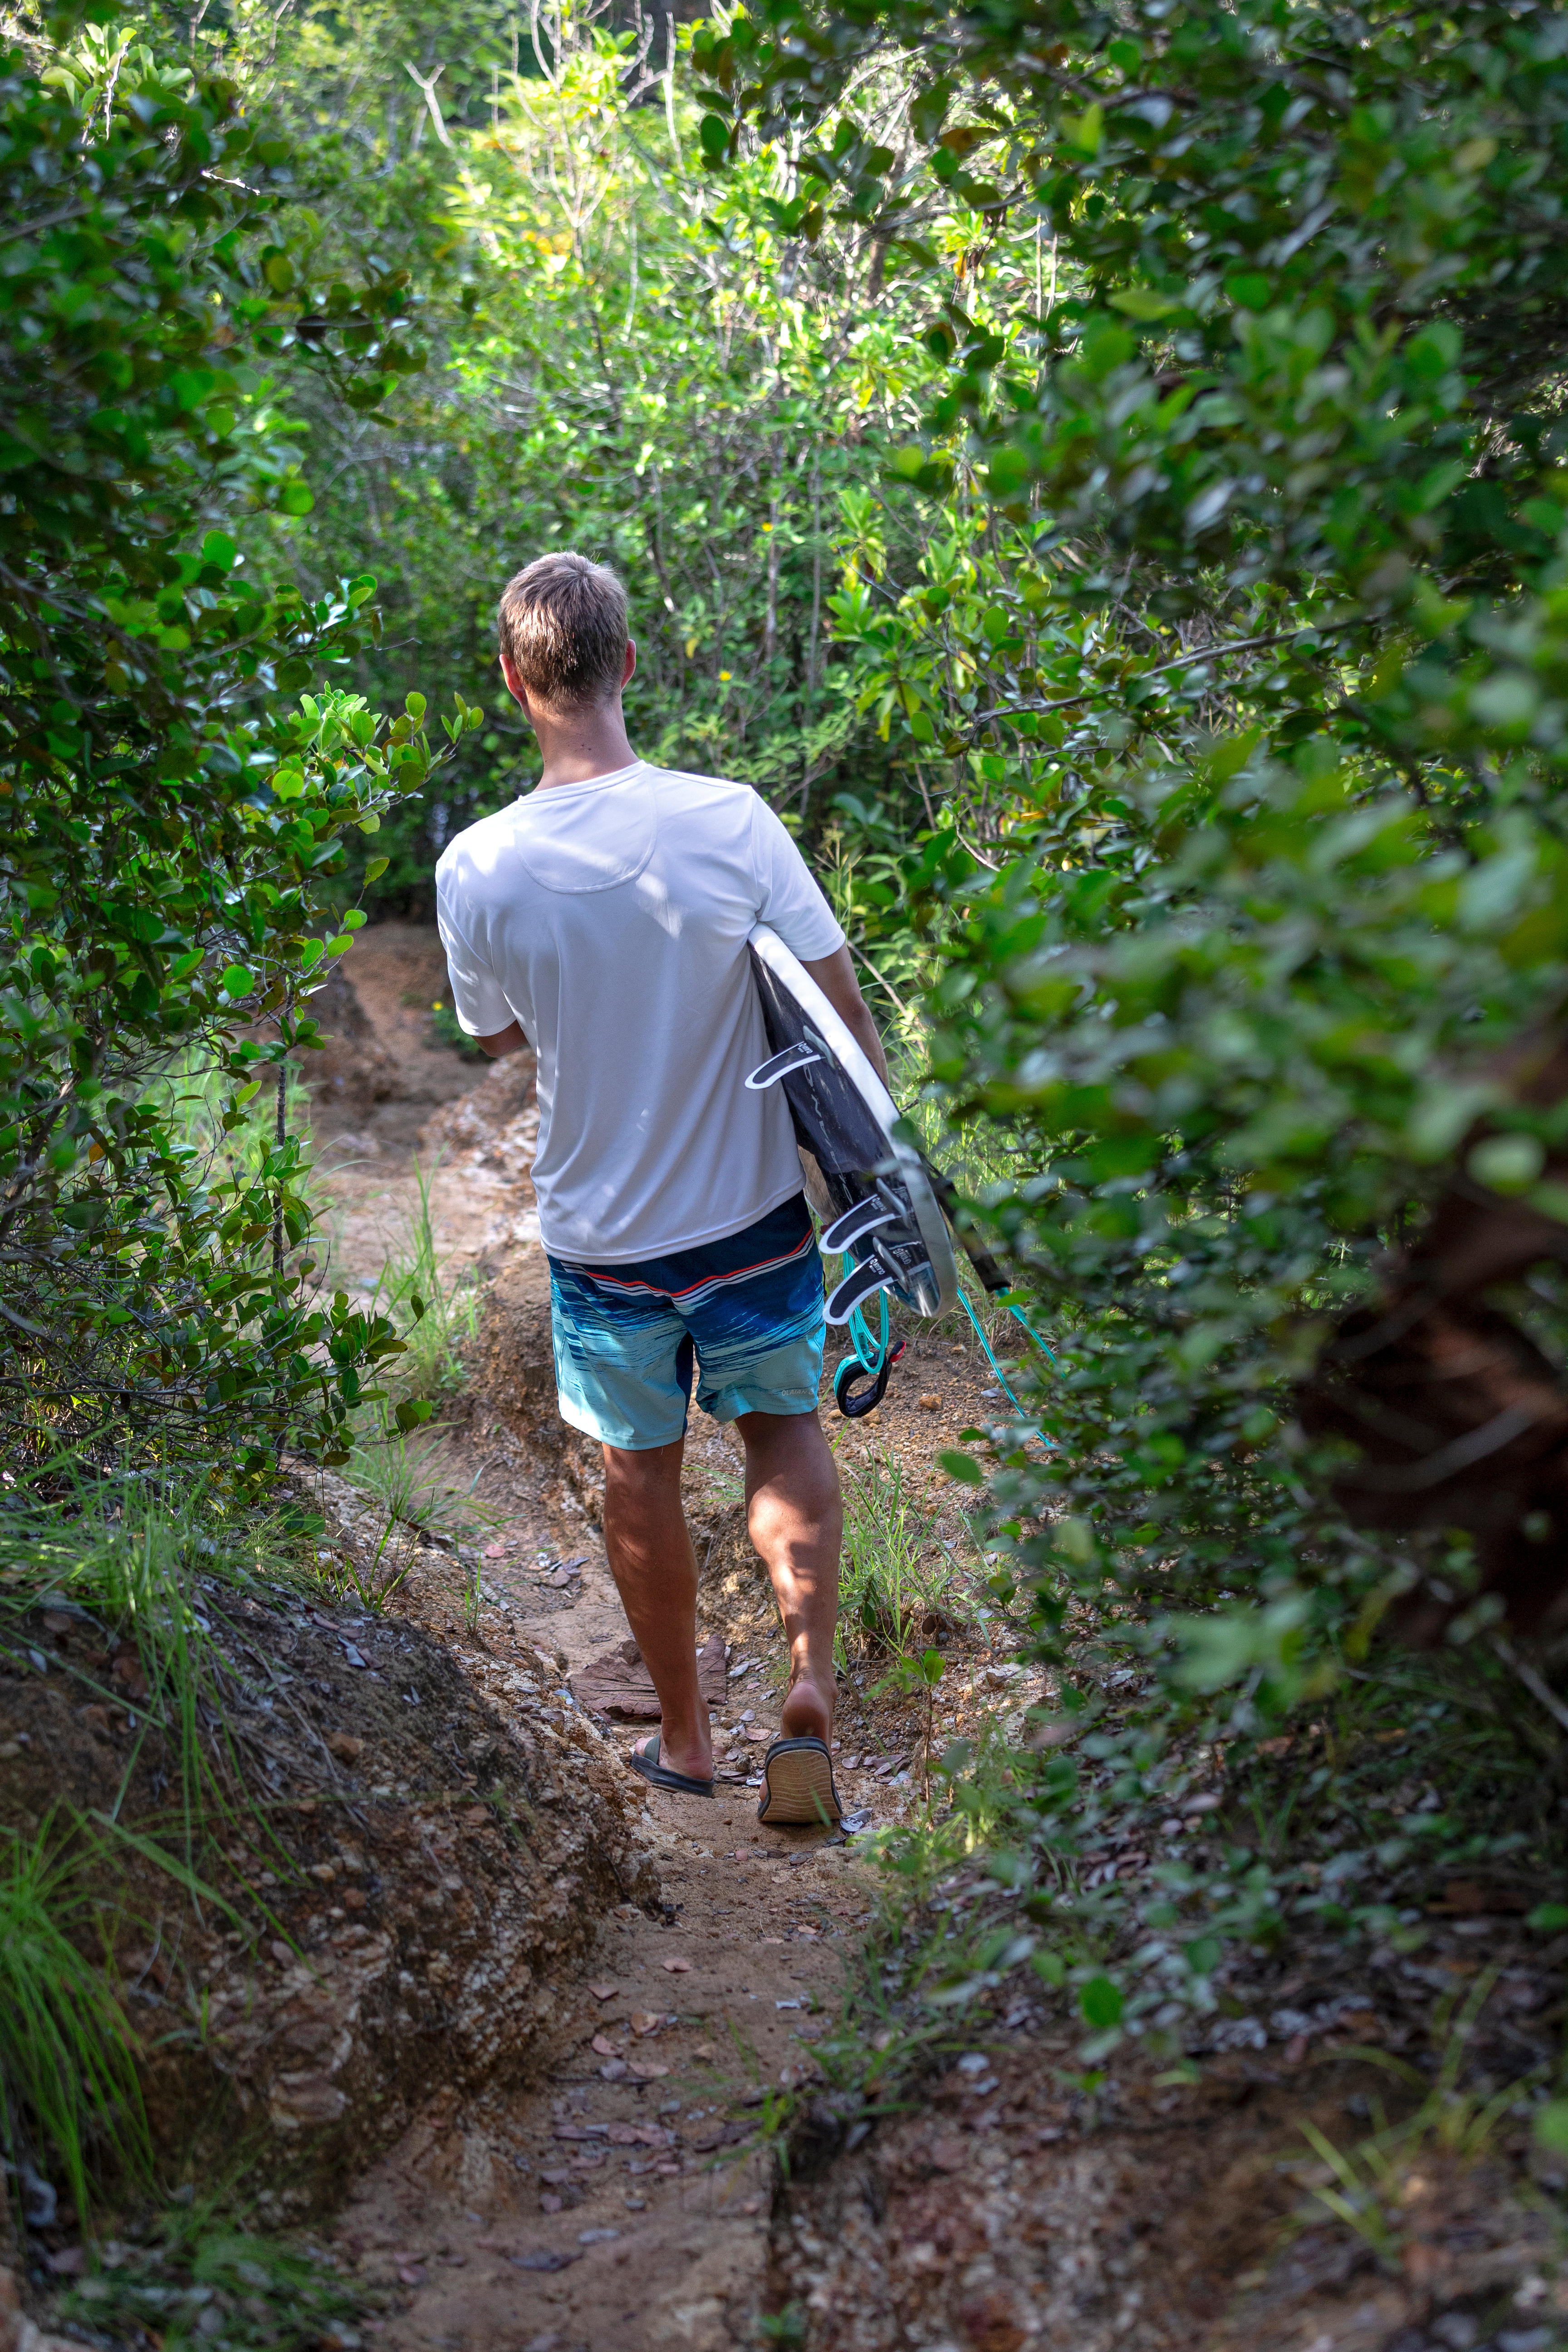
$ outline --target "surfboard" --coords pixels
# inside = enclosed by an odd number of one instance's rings
[[[922,1318],[939,1318],[958,1303],[958,1277],[951,1234],[928,1170],[918,1150],[895,1135],[898,1108],[847,1024],[797,960],[769,926],[758,924],[750,934],[749,950],[771,1055],[744,1082],[752,1091],[782,1086],[792,1115],[809,1201],[826,1223],[820,1245],[851,1262],[826,1305],[828,1324],[845,1325],[856,1308],[880,1293],[890,1293]]]

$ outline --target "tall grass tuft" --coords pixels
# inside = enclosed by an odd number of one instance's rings
[[[855,1633],[868,1645],[905,1658],[924,1648],[923,1633],[928,1617],[946,1615],[955,1599],[956,1574],[952,1559],[936,1538],[933,1518],[909,1487],[899,1458],[887,1451],[869,1454],[862,1465],[843,1477],[847,1539],[841,1566],[836,1652],[840,1665],[847,1664],[847,1636]]]
[[[213,1633],[213,1612],[226,1588],[239,1591],[287,1568],[266,1525],[215,1489],[188,1482],[177,1499],[134,1473],[70,1483],[47,1500],[37,1486],[14,1491],[0,1509],[0,1651],[20,1658],[28,1645],[22,1621],[29,1610],[51,1604],[82,1614],[121,1647],[106,1679],[68,1651],[65,1666],[86,1688],[125,1710],[137,1734],[109,1819],[117,1822],[125,1793],[149,1743],[174,1791],[187,1865],[207,1821],[252,1811],[230,1724],[231,1668]]]
[[[15,2167],[37,2155],[62,2168],[79,2218],[87,2220],[93,2165],[107,2156],[123,2173],[145,2177],[150,2161],[147,2126],[136,2074],[134,2033],[105,1973],[106,1952],[92,1959],[81,1948],[94,1937],[98,1906],[81,1873],[94,1848],[60,1842],[50,1818],[31,1839],[0,1829],[0,2129],[7,2158]]]
[[[464,1376],[461,1351],[477,1334],[479,1307],[478,1287],[466,1272],[454,1276],[437,1246],[431,1208],[432,1171],[417,1171],[418,1202],[409,1210],[401,1237],[385,1262],[372,1301],[372,1308],[394,1318],[402,1327],[406,1350],[387,1370],[400,1396],[437,1400],[460,1389]]]

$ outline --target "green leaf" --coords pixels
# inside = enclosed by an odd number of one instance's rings
[[[375,881],[387,870],[390,861],[386,856],[372,858],[367,864],[364,870],[364,880],[367,885]]]
[[[207,533],[202,542],[202,556],[204,563],[214,565],[226,571],[232,569],[237,562],[238,551],[234,541],[222,531],[213,530]]]
[[[953,1450],[939,1452],[937,1458],[940,1465],[953,1479],[961,1484],[976,1487],[984,1484],[985,1474],[982,1466],[973,1457]]]
[[[256,986],[255,975],[242,964],[231,963],[225,970],[220,978],[220,986],[230,997],[237,1000],[248,994]]]
[[[1534,2137],[1541,2145],[1555,2154],[1568,2155],[1568,2101],[1548,2101],[1537,2109],[1534,2119]]]
[[[1119,2025],[1123,2011],[1123,1996],[1113,1981],[1105,1976],[1098,1976],[1083,1986],[1079,1994],[1079,2007],[1086,2022],[1091,2027],[1101,2031]]]
[[[396,1405],[395,1415],[395,1425],[400,1432],[406,1434],[431,1419],[435,1411],[435,1403],[422,1400],[408,1400]]]
[[[1243,272],[1225,280],[1225,291],[1228,299],[1238,307],[1252,312],[1260,312],[1268,308],[1274,298],[1274,285],[1272,280],[1260,273]]]
[[[1184,307],[1181,301],[1159,293],[1151,289],[1132,288],[1111,295],[1109,299],[1110,306],[1141,322],[1152,322],[1169,317]]]
[[[1546,1903],[1536,1907],[1528,1916],[1525,1923],[1530,1928],[1545,1933],[1555,1933],[1568,1927],[1568,1906],[1556,1903]]]
[[[314,495],[305,481],[292,478],[283,485],[278,498],[278,506],[285,515],[298,517],[309,514],[314,507]]]

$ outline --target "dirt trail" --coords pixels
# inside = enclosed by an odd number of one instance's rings
[[[709,1568],[700,1633],[724,1637],[731,1672],[721,1724],[730,1775],[712,1802],[647,1792],[645,1819],[664,1895],[661,1917],[626,1904],[605,1922],[583,1979],[563,1994],[552,2051],[533,2091],[437,2102],[356,2187],[335,2241],[349,2263],[394,2299],[375,2340],[391,2347],[529,2352],[720,2347],[751,2340],[769,2268],[775,2159],[757,2136],[765,2093],[811,2077],[811,2048],[837,2009],[844,1940],[868,1914],[868,1874],[843,1837],[760,1827],[751,1774],[784,1690],[784,1652],[761,1570],[744,1541],[737,1506],[741,1454],[732,1437],[694,1416],[687,1486]],[[358,1000],[354,1026],[318,1087],[317,1129],[336,1210],[335,1270],[369,1286],[417,1204],[424,1171],[437,1247],[454,1273],[472,1265],[506,1307],[499,1380],[532,1375],[510,1417],[481,1392],[465,1402],[447,1455],[455,1481],[473,1481],[489,1518],[478,1623],[466,1624],[463,1589],[473,1564],[426,1549],[395,1604],[450,1643],[504,1664],[514,1635],[554,1658],[563,1710],[574,1675],[626,1634],[595,1520],[593,1454],[552,1428],[547,1363],[548,1284],[527,1172],[533,1129],[525,1062],[479,1068],[427,1044],[428,1005],[440,988],[428,933],[388,924],[357,943],[348,973]],[[849,1687],[837,1759],[847,1801],[886,1820],[907,1795],[911,1758],[904,1726]],[[929,1363],[901,1370],[891,1402],[852,1441],[860,1452],[897,1435],[926,1463],[936,1431]],[[945,1362],[952,1415],[974,1411],[973,1368]],[[607,1729],[623,1752],[646,1726]]]

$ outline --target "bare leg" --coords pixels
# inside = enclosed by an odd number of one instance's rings
[[[736,1424],[745,1446],[748,1522],[751,1539],[769,1571],[789,1644],[791,1677],[780,1720],[784,1734],[830,1739],[836,1695],[833,1658],[843,1511],[835,1459],[814,1411],[800,1415],[742,1414]]]
[[[604,1529],[609,1563],[629,1623],[661,1702],[660,1761],[677,1771],[706,1781],[713,1773],[712,1745],[708,1709],[700,1691],[695,1664],[698,1570],[681,1505],[679,1482],[685,1438],[659,1448],[636,1452],[605,1446],[605,1483]]]

